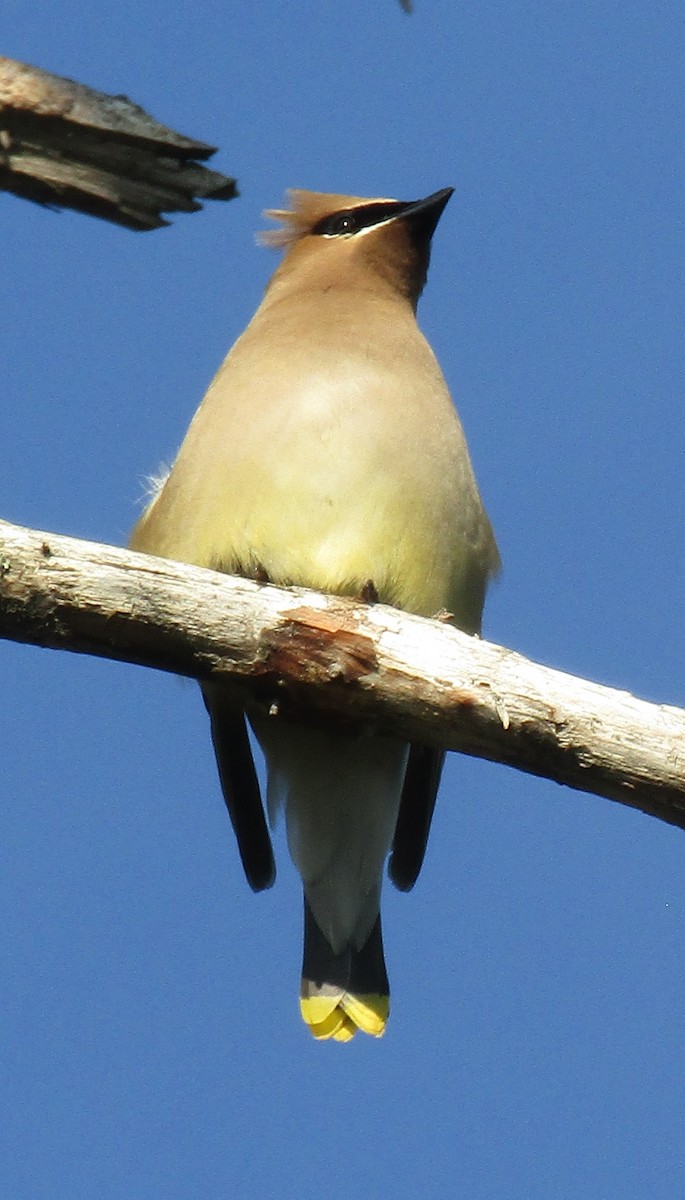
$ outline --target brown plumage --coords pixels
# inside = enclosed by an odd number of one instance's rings
[[[172,471],[133,532],[134,548],[228,571],[355,596],[370,583],[379,600],[429,617],[447,609],[460,629],[478,633],[487,582],[500,560],[476,486],[463,433],[436,359],[416,324],[415,310],[427,273],[431,236],[451,192],[447,190],[416,203],[299,191],[290,192],[292,209],[270,212],[282,225],[261,239],[287,249],[255,316],[226,359],[197,411]],[[441,753],[362,730],[356,734],[333,725],[310,727],[255,712],[249,718],[267,759],[269,811],[285,807],[290,851],[303,879],[305,894],[305,956],[300,1006],[314,1036],[347,1040],[359,1028],[378,1036],[386,1026],[388,995],[379,918],[382,867],[391,846],[390,876],[401,889],[411,887],[420,869],[442,765]],[[204,689],[222,784],[252,887],[268,886],[274,876],[270,844],[250,762],[243,717],[230,711],[217,685]]]

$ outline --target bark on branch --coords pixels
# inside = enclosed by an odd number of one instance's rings
[[[227,200],[237,195],[235,181],[198,163],[214,154],[216,148],[183,136],[159,123],[123,95],[112,96],[5,57],[0,57],[0,188],[47,206],[72,208],[139,231],[168,225],[161,212],[200,210],[197,198]]]
[[[240,705],[261,704],[310,719],[329,713],[346,722],[363,722],[411,739],[487,758],[629,805],[685,828],[685,711],[657,704],[538,665],[509,650],[468,636],[449,626],[390,609],[299,589],[285,590],[111,547],[0,523],[0,637],[128,661],[192,677],[222,679]]]

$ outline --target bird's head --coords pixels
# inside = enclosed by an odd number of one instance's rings
[[[285,210],[269,210],[265,215],[281,223],[281,228],[260,234],[262,244],[284,248],[286,256],[271,281],[270,288],[287,289],[289,284],[302,288],[352,287],[356,289],[391,288],[415,307],[426,280],[432,236],[453,189],[446,188],[418,201],[405,201],[293,190],[288,193],[292,208]]]

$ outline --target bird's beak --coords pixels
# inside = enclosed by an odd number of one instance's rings
[[[436,192],[425,198],[417,201],[403,203],[397,213],[397,218],[409,221],[415,230],[428,239],[432,236],[442,213],[454,190],[453,188],[449,187]]]

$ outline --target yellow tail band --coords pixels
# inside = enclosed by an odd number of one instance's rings
[[[316,1040],[334,1039],[343,1042],[351,1040],[358,1030],[375,1037],[383,1036],[389,1015],[389,996],[377,994],[356,995],[347,992],[336,995],[327,994],[301,997],[300,1002],[301,1015]]]

